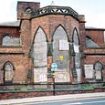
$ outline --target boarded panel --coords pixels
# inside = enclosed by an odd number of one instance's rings
[[[69,50],[69,44],[67,40],[59,40],[59,50]]]
[[[34,82],[47,82],[47,68],[35,68],[34,71]]]
[[[2,45],[5,46],[20,46],[20,38],[13,37],[5,36],[3,39]]]
[[[44,32],[41,28],[39,28],[36,34],[36,38],[35,36],[32,52],[32,55],[31,55],[33,59],[34,69],[34,82],[47,82],[47,47],[46,36]]]
[[[68,72],[56,72],[54,73],[55,81],[56,82],[70,82],[70,77]]]
[[[95,77],[96,75],[96,80],[101,80],[102,78],[101,71],[96,71]]]
[[[85,78],[88,79],[93,79],[94,77],[94,72],[93,65],[91,64],[86,64],[84,65],[85,71]]]

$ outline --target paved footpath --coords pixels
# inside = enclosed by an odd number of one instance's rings
[[[91,93],[77,94],[62,95],[54,96],[50,96],[36,97],[30,98],[16,99],[1,100],[0,101],[0,105],[9,105],[13,104],[11,105],[22,103],[37,102],[45,101],[49,101],[52,100],[50,101],[56,100],[54,101],[58,100],[71,99],[78,99],[89,98],[104,97],[105,97],[105,92],[99,92],[97,93]]]

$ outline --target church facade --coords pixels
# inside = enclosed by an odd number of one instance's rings
[[[51,5],[44,7],[40,8],[40,3],[36,2],[18,2],[17,7],[17,17],[18,21],[4,24],[0,24],[0,61],[0,84],[4,84],[6,85],[10,84],[14,84],[47,83],[52,83],[53,81],[57,83],[68,83],[72,84],[73,83],[96,82],[105,82],[105,38],[104,33],[105,29],[100,28],[88,27],[85,26],[85,19],[84,15],[79,14],[70,7],[62,6],[57,6]]]

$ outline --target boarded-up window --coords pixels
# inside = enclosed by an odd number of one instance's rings
[[[94,73],[93,64],[86,64],[84,65],[85,77],[87,79],[94,79]]]
[[[97,80],[101,80],[102,78],[102,72],[103,66],[100,62],[96,62],[94,66],[95,72],[96,81]]]
[[[76,76],[77,74],[77,82],[80,82],[81,80],[81,72],[80,65],[80,61],[81,57],[80,59],[81,56],[79,48],[79,40],[78,33],[76,29],[74,29],[73,36],[73,44],[74,54],[75,52],[74,60],[75,68],[73,72]]]
[[[102,71],[103,67],[102,63],[98,62],[97,61],[94,65],[92,64],[86,64],[84,65],[85,73],[85,78],[87,79],[91,79],[93,81],[102,80]]]
[[[3,37],[2,41],[2,45],[5,46],[20,46],[20,38],[14,37],[7,36]]]
[[[14,74],[14,68],[12,64],[13,63],[7,62],[4,64],[4,82],[7,83],[12,83]]]
[[[34,82],[46,82],[47,80],[47,47],[46,36],[44,32],[41,28],[39,28],[36,33],[33,45],[32,51],[32,55],[31,55],[33,59],[34,69]]]
[[[56,30],[53,37],[53,63],[57,64],[57,69],[56,70],[58,74],[55,78],[55,81],[60,82],[68,82],[69,81],[68,77],[69,79],[69,74],[68,76],[65,74],[69,73],[69,45],[67,35],[65,31],[62,26],[59,26]],[[59,73],[62,75],[64,75],[64,77],[67,76],[66,80],[63,78],[59,78]],[[58,81],[59,80],[56,78],[62,79]]]

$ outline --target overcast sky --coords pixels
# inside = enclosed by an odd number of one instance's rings
[[[6,0],[2,0],[0,4],[0,22],[15,21],[16,19],[16,7],[17,1],[30,1],[39,2],[41,3],[41,7],[45,6],[50,5],[52,1],[54,1],[55,6],[56,5],[67,6],[73,7],[72,8],[80,14],[84,14],[85,15],[85,19],[87,23],[86,22],[86,26],[90,26],[95,27],[105,28],[105,0]]]

